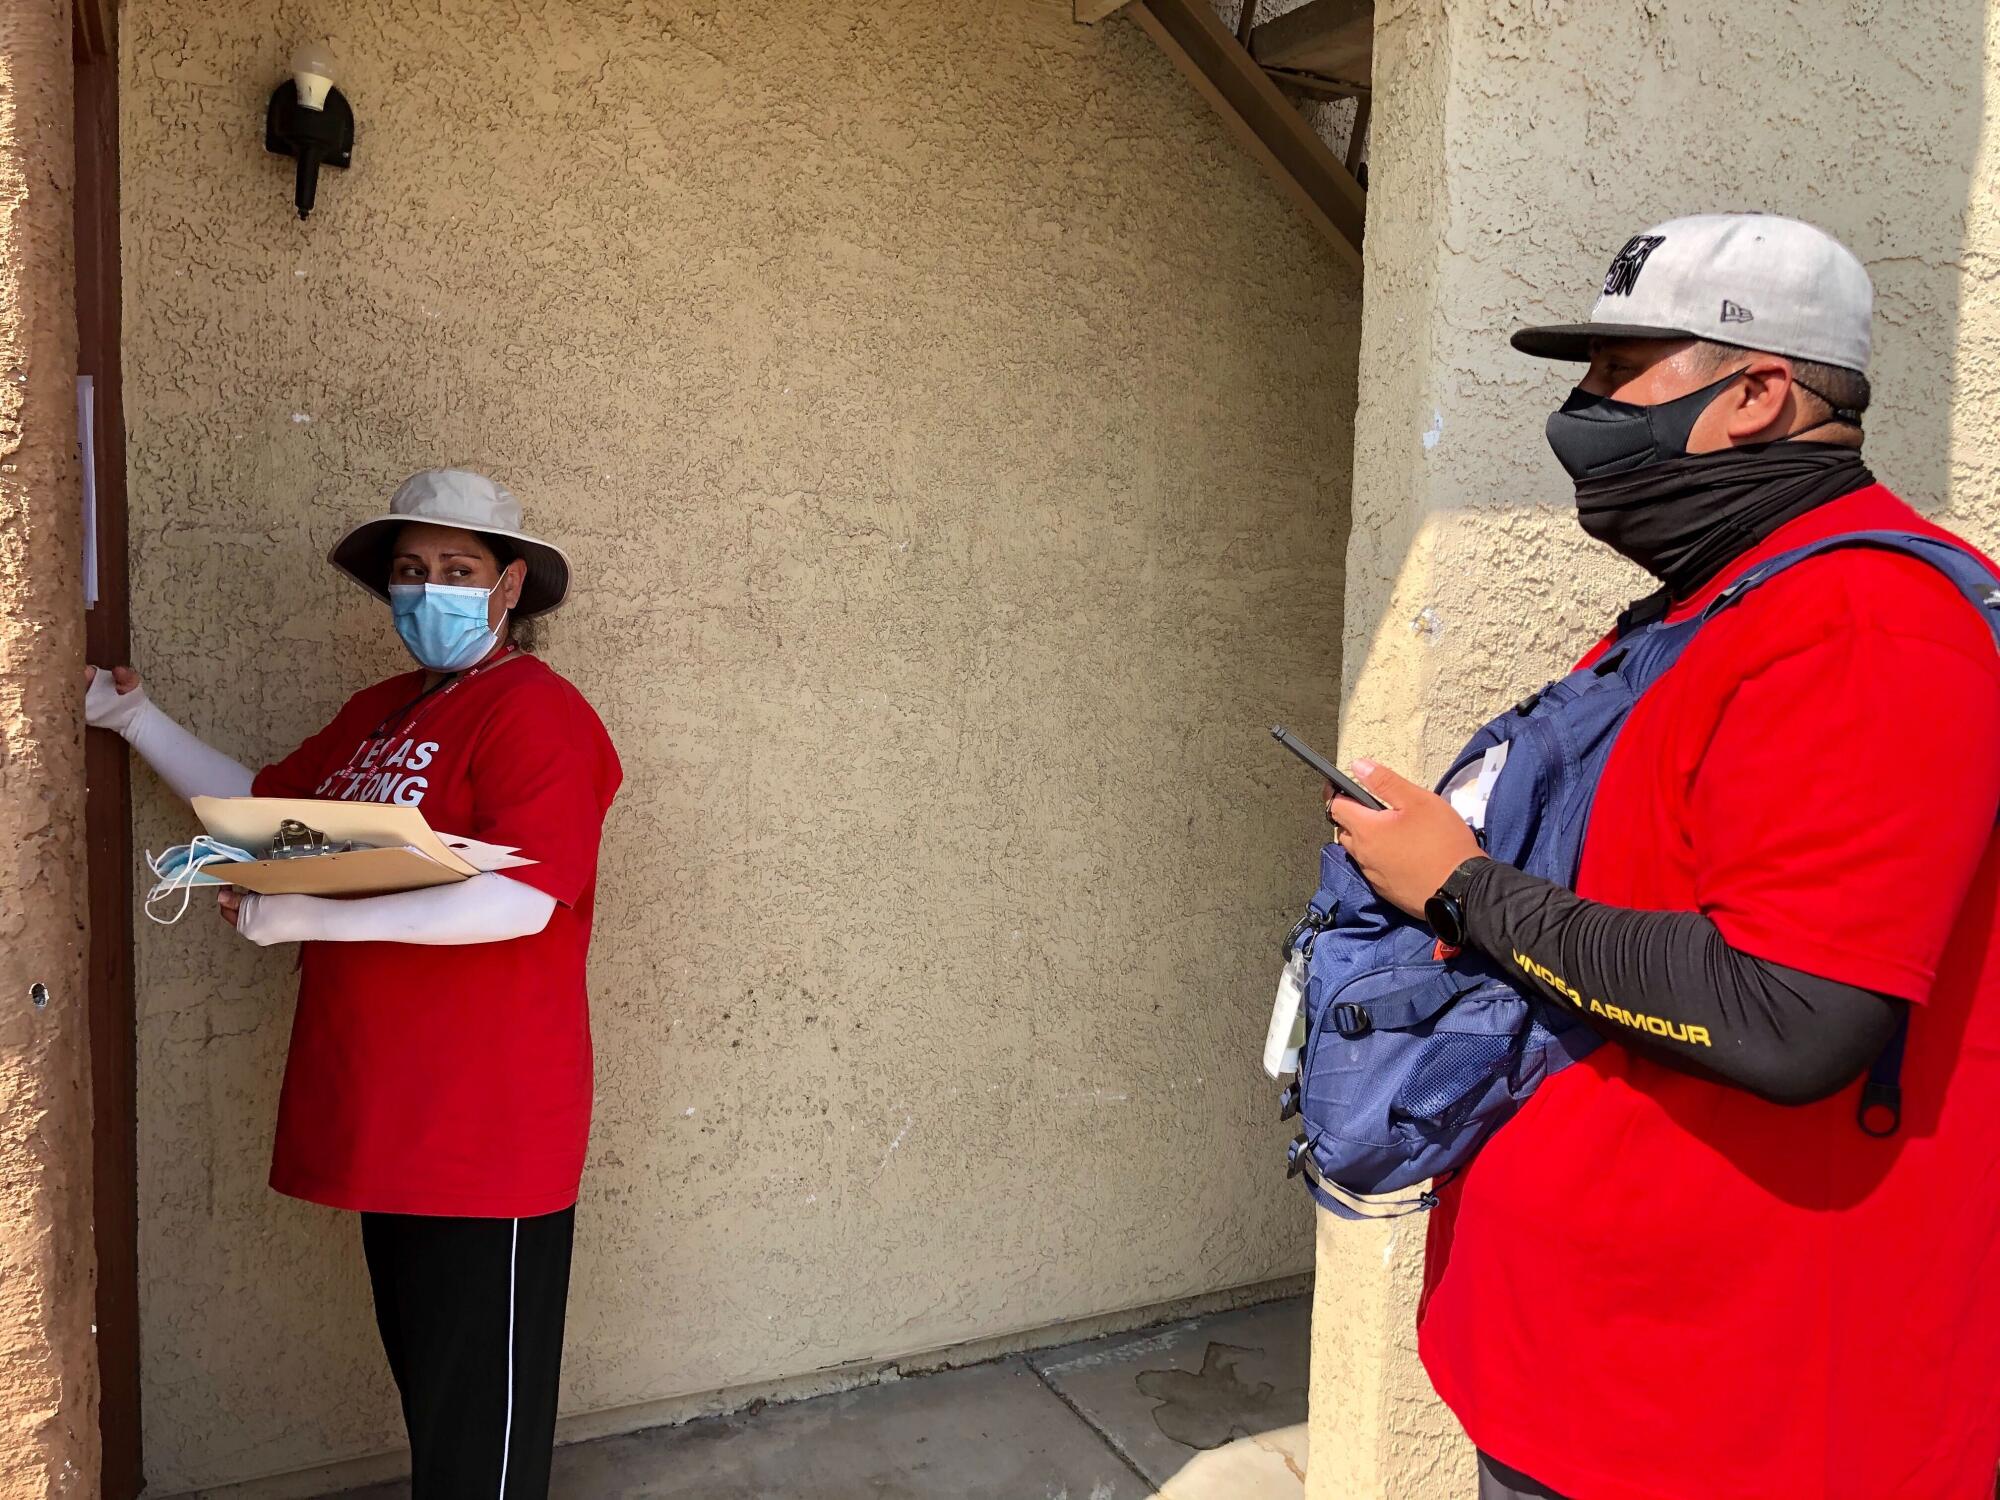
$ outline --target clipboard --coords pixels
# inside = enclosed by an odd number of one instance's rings
[[[307,799],[197,797],[192,810],[214,839],[254,852],[273,849],[286,822],[302,824],[331,844],[351,843],[368,846],[335,853],[298,855],[212,865],[204,872],[220,882],[258,893],[351,896],[388,894],[456,883],[476,875],[535,864],[512,849],[432,831],[418,807]]]

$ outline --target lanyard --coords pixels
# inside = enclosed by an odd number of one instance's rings
[[[390,738],[387,734],[390,725],[401,719],[405,720],[393,738],[398,740],[408,737],[417,724],[440,702],[463,683],[522,656],[523,652],[510,644],[501,655],[468,671],[447,675],[423,691],[414,699],[385,718],[367,739],[372,742]]]

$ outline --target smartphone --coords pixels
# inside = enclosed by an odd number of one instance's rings
[[[1273,738],[1331,784],[1339,794],[1374,810],[1388,810],[1387,805],[1358,782],[1333,766],[1304,743],[1296,738],[1282,725],[1273,725],[1271,731]]]

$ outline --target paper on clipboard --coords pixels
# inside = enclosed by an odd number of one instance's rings
[[[434,832],[416,807],[382,804],[254,797],[193,799],[194,811],[208,833],[219,841],[255,852],[270,849],[284,821],[299,821],[332,843],[350,842],[365,846],[345,852],[210,866],[215,876],[241,888],[267,894],[362,895],[385,894],[455,883],[479,874],[535,864],[514,849]]]
[[[491,873],[533,865],[538,861],[520,855],[515,846],[499,846],[446,833],[440,833],[436,836],[449,849],[480,872]]]

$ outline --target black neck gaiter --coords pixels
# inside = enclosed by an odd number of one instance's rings
[[[1669,459],[1626,472],[1577,481],[1575,492],[1581,528],[1661,580],[1675,600],[1687,598],[1739,556],[1791,520],[1830,500],[1874,483],[1857,449],[1820,443],[1785,441]]]

